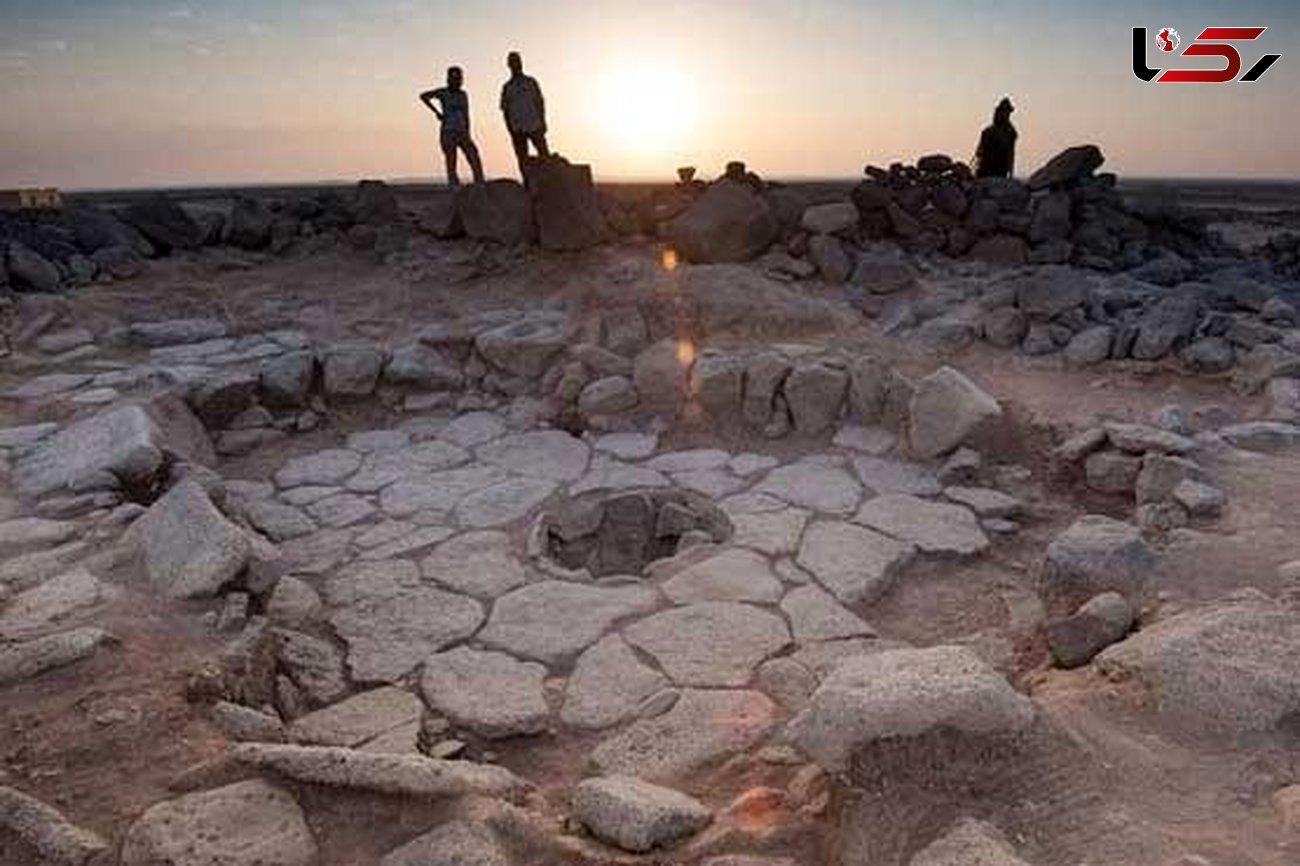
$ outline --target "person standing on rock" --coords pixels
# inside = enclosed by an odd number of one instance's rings
[[[550,156],[546,136],[545,104],[541,89],[537,81],[523,72],[523,62],[519,53],[513,51],[508,54],[507,63],[511,76],[503,86],[501,96],[500,105],[518,162],[521,177],[526,181],[525,166],[529,153],[530,141],[541,158]]]
[[[440,120],[440,144],[445,158],[447,181],[451,187],[458,187],[460,183],[457,168],[458,150],[463,151],[472,171],[475,183],[484,183],[484,176],[479,152],[470,134],[470,121],[469,98],[463,87],[463,73],[460,67],[452,66],[447,69],[446,86],[421,93],[418,97]],[[441,105],[441,110],[433,104],[435,100]]]
[[[1015,147],[1018,134],[1010,119],[1015,107],[1008,98],[1003,98],[994,110],[993,123],[984,130],[981,136],[976,153],[976,176],[981,178],[988,177],[1009,177],[1013,174],[1015,158]]]

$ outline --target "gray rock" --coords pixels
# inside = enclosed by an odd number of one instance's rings
[[[680,347],[675,340],[663,340],[650,346],[637,355],[634,361],[634,383],[642,406],[653,411],[676,411],[686,397],[688,367],[679,354]]]
[[[1075,366],[1089,366],[1097,364],[1110,357],[1113,335],[1113,329],[1107,324],[1086,329],[1076,334],[1065,347],[1064,353],[1068,362]]]
[[[443,824],[385,855],[378,866],[511,866],[511,859],[496,839],[490,827],[481,822],[456,820]]]
[[[1049,646],[1058,666],[1065,668],[1073,668],[1087,664],[1096,655],[1108,646],[1124,638],[1134,623],[1135,613],[1129,602],[1119,593],[1107,592],[1095,596],[1068,617],[1048,623],[1045,629]]]
[[[744,365],[742,360],[731,355],[705,350],[696,360],[691,369],[690,390],[693,397],[706,412],[715,425],[727,425],[736,423],[742,408],[744,376]]]
[[[540,377],[571,342],[570,330],[564,317],[556,313],[536,313],[509,324],[490,329],[478,335],[474,344],[482,357],[495,367],[510,374],[531,379]]]
[[[724,550],[682,570],[661,585],[660,590],[677,605],[708,601],[739,601],[772,604],[780,600],[783,590],[780,582],[775,576],[765,558],[751,551],[737,548]]]
[[[1224,427],[1217,431],[1224,440],[1235,447],[1250,451],[1261,451],[1268,452],[1284,450],[1300,443],[1300,426],[1287,423],[1262,421],[1237,424]]]
[[[803,586],[791,590],[779,604],[790,623],[794,640],[801,644],[816,641],[836,640],[845,638],[875,636],[875,631],[856,615],[842,606],[829,594],[814,586]]]
[[[419,342],[397,348],[383,370],[383,381],[394,385],[419,387],[432,390],[456,390],[464,385],[464,375],[460,366],[454,363],[436,349]]]
[[[670,683],[664,676],[641,662],[621,638],[610,634],[585,651],[578,659],[568,680],[560,718],[566,725],[582,729],[604,729],[634,718],[645,701],[666,688]]]
[[[459,647],[433,655],[425,663],[420,688],[429,706],[454,722],[486,738],[495,739],[539,733],[545,730],[550,714],[542,691],[547,669],[538,664],[518,661],[502,653]]]
[[[878,295],[892,294],[905,291],[917,285],[918,272],[898,248],[889,245],[877,244],[864,251],[858,256],[851,278],[852,285]]]
[[[844,772],[855,750],[879,740],[918,737],[942,728],[961,733],[981,735],[1014,734],[1032,724],[1035,714],[1032,702],[1015,691],[1003,676],[997,673],[966,647],[939,646],[926,649],[900,649],[846,659],[821,684],[806,707],[788,725],[785,736],[830,772]]]
[[[66,866],[86,866],[99,860],[108,847],[108,843],[93,832],[72,824],[59,811],[35,798],[9,787],[0,786],[0,827],[22,840],[43,858],[42,863],[62,864]]]
[[[325,588],[325,600],[334,608],[328,620],[348,646],[348,662],[353,678],[361,682],[396,681],[433,653],[473,635],[483,622],[484,614],[479,603],[469,598],[430,587],[423,583],[416,565],[401,559],[351,566],[329,580]]]
[[[250,562],[252,549],[248,534],[223,516],[198,483],[187,480],[176,485],[132,525],[123,539],[126,548],[140,555],[149,580],[171,597],[184,599],[210,597],[234,581]]]
[[[421,568],[424,577],[450,589],[481,599],[494,599],[527,583],[528,575],[523,565],[513,553],[509,535],[498,531],[483,531],[462,534],[439,545],[433,553],[422,561]]]
[[[316,355],[309,351],[298,351],[267,359],[260,363],[259,378],[262,399],[269,405],[278,407],[299,408],[306,406],[312,391],[316,373]]]
[[[1142,467],[1135,484],[1135,498],[1138,505],[1144,505],[1162,502],[1170,499],[1176,487],[1185,481],[1201,482],[1205,480],[1205,473],[1197,463],[1188,459],[1149,452],[1142,460]]]
[[[1128,494],[1132,492],[1142,467],[1142,458],[1116,451],[1098,451],[1089,455],[1085,462],[1085,475],[1088,486],[1095,491],[1105,493]]]
[[[61,280],[58,268],[41,255],[17,240],[10,240],[7,245],[7,250],[0,250],[7,253],[7,267],[9,279],[16,289],[32,292],[51,293],[60,291]]]
[[[838,238],[818,233],[809,239],[808,255],[825,282],[838,284],[846,282],[853,273],[854,263]]]
[[[1194,518],[1218,516],[1226,504],[1227,498],[1223,491],[1213,486],[1190,479],[1186,479],[1178,483],[1171,492],[1172,500],[1183,507]]]
[[[732,754],[749,749],[764,738],[774,725],[776,706],[761,692],[751,691],[686,689],[668,713],[639,721],[600,743],[591,753],[591,762],[601,773],[630,775],[651,781],[666,781],[682,777]]]
[[[1036,268],[1012,281],[1011,285],[1015,291],[1016,303],[1022,314],[1041,321],[1051,320],[1065,312],[1084,303],[1088,296],[1090,283],[1084,272],[1065,266],[1050,266]]]
[[[790,636],[784,620],[753,605],[724,602],[706,602],[668,610],[643,619],[624,629],[623,636],[632,645],[654,657],[668,676],[680,685],[724,687],[744,686],[748,681],[757,665],[789,644]]]
[[[922,458],[936,457],[957,447],[984,423],[1001,415],[1001,407],[994,399],[959,372],[949,367],[943,367],[920,382],[910,404],[908,424],[909,445],[913,453]]]
[[[361,345],[346,345],[329,348],[321,354],[324,393],[328,397],[353,398],[367,396],[374,392],[385,361],[383,352],[374,347]]]
[[[247,743],[233,748],[230,755],[237,763],[280,774],[288,778],[311,784],[401,796],[432,799],[449,797],[480,796],[518,799],[529,790],[529,784],[502,767],[427,758],[419,755],[370,752],[338,747],[322,747]]]
[[[507,473],[497,468],[480,464],[473,464],[464,467],[429,473],[385,486],[380,494],[380,506],[385,513],[393,517],[405,517],[421,512],[448,512],[468,495],[477,491],[484,491],[507,480]],[[528,486],[548,485],[549,482],[534,481]]]
[[[851,512],[861,499],[862,489],[855,479],[842,469],[809,460],[774,468],[756,488],[756,492],[766,493],[791,504],[817,511],[834,514],[845,514]]]
[[[419,698],[410,692],[392,687],[382,687],[357,694],[298,718],[289,726],[288,735],[292,742],[308,745],[343,746],[356,747],[406,725],[420,722],[424,708]]]
[[[1138,324],[1138,334],[1131,353],[1133,358],[1140,360],[1157,360],[1185,343],[1195,329],[1200,313],[1199,299],[1190,296],[1172,295],[1160,300],[1146,312]]]
[[[469,528],[483,528],[496,527],[515,522],[529,515],[552,495],[557,485],[551,481],[529,478],[511,478],[467,495],[457,504],[452,516],[459,525]]]
[[[668,224],[667,235],[670,244],[686,261],[698,263],[746,261],[757,257],[778,238],[779,224],[768,203],[747,185],[730,181],[721,181],[714,184],[683,213]]]
[[[238,704],[219,700],[212,708],[212,720],[229,739],[239,742],[264,742],[279,743],[285,740],[285,730],[282,722],[278,717]]]
[[[937,496],[942,490],[942,486],[931,470],[919,465],[886,458],[864,456],[854,458],[853,463],[856,473],[868,490],[876,494],[900,493],[918,496]]]
[[[712,817],[711,812],[695,799],[674,790],[661,787],[628,776],[612,776],[585,780],[576,786],[572,799],[574,817],[597,837],[624,850],[639,853],[670,846],[685,839],[707,826]]]
[[[734,531],[732,539],[734,544],[756,550],[769,556],[791,555],[798,549],[799,543],[811,515],[808,511],[802,509],[780,507],[776,511],[730,515]]]
[[[79,628],[25,641],[0,645],[0,685],[6,685],[34,677],[46,671],[76,663],[94,654],[99,646],[111,640],[110,634],[96,628]]]
[[[619,620],[654,610],[658,597],[654,591],[640,586],[598,587],[559,581],[546,581],[525,586],[498,599],[494,605],[490,619],[478,638],[484,645],[551,665],[562,663],[594,643]]]
[[[1167,454],[1185,454],[1195,449],[1195,442],[1187,437],[1162,429],[1140,424],[1116,423],[1112,422],[1105,425],[1110,442],[1120,450],[1136,454],[1155,452]]]
[[[1000,307],[985,314],[981,320],[981,330],[983,338],[988,342],[1000,348],[1009,349],[1020,345],[1026,337],[1029,325],[1024,313],[1013,307]]]
[[[317,530],[317,525],[298,508],[269,500],[261,500],[243,504],[240,510],[252,526],[272,540],[277,542],[309,534]]]
[[[282,488],[287,488],[308,485],[328,485],[338,483],[354,473],[361,465],[362,459],[361,455],[353,451],[341,449],[329,449],[290,459],[275,475],[275,483]]]
[[[351,494],[343,493],[318,500],[306,506],[306,511],[324,527],[335,528],[349,526],[373,516],[377,509],[368,499]]]
[[[1236,352],[1232,345],[1222,337],[1208,336],[1192,341],[1183,351],[1181,355],[1184,364],[1193,372],[1211,374],[1224,372],[1232,368],[1236,361]]]
[[[1087,515],[1080,518],[1048,546],[1040,583],[1040,592],[1051,609],[1072,611],[1079,605],[1098,594],[1113,591],[1134,602],[1140,596],[1148,574],[1155,563],[1155,554],[1143,539],[1140,530],[1135,526],[1100,515]]]
[[[981,519],[996,519],[1017,517],[1025,511],[1025,505],[1021,500],[994,489],[978,487],[951,486],[944,489],[944,495],[947,499],[970,508]]]
[[[915,546],[850,523],[833,521],[813,523],[805,532],[797,559],[799,565],[811,572],[818,582],[846,604],[870,602],[886,592],[915,554]]]
[[[76,568],[17,594],[0,611],[0,640],[13,641],[33,637],[60,625],[111,599],[113,591],[84,568]]]
[[[222,322],[212,319],[176,319],[156,322],[144,322],[132,323],[128,329],[128,337],[131,341],[150,348],[198,343],[225,337],[227,332],[226,326]]]
[[[1035,191],[1066,186],[1089,177],[1104,163],[1104,156],[1096,145],[1082,145],[1069,148],[1057,154],[1030,177],[1028,184],[1030,189]]]
[[[579,410],[586,416],[616,414],[631,410],[637,406],[639,399],[636,389],[631,380],[623,376],[609,376],[597,380],[589,384],[583,390],[578,400]]]
[[[961,505],[931,502],[904,494],[887,494],[867,501],[853,518],[855,522],[916,546],[923,552],[964,556],[983,552],[990,545],[971,510]]]
[[[529,244],[537,235],[531,199],[522,185],[512,180],[494,180],[484,184],[472,184],[461,187],[456,193],[455,206],[466,235],[471,239],[489,241],[506,245]]]
[[[348,692],[349,688],[344,671],[344,656],[333,643],[301,632],[281,628],[273,630],[272,635],[278,661],[295,685],[304,692],[312,705],[327,705],[342,699]]]
[[[178,398],[159,398],[144,404],[129,404],[112,407],[69,425],[45,439],[14,463],[14,482],[20,493],[34,498],[61,490],[83,490],[98,485],[100,478],[128,488],[149,489],[154,483],[167,455],[203,465],[213,465],[215,457],[202,425]]]
[[[5,559],[58,545],[71,540],[81,534],[82,528],[78,523],[67,521],[60,521],[34,517],[25,517],[0,522],[0,556]]]
[[[590,450],[586,444],[565,432],[557,430],[541,430],[507,436],[480,447],[477,452],[480,461],[530,477],[560,482],[570,482],[579,479],[587,468]]]
[[[211,863],[250,864],[275,864],[279,866],[307,866],[315,860],[317,849],[302,812],[295,800],[287,792],[259,780],[249,780],[213,790],[191,794],[155,805],[145,812],[129,829],[122,850],[122,866],[149,866],[162,862],[184,866],[198,866]]]
[[[835,424],[843,407],[849,384],[849,374],[843,370],[825,363],[797,364],[784,382],[784,392],[796,430],[805,435],[818,435],[832,428]]]
[[[1027,862],[1016,856],[1014,850],[999,831],[990,824],[965,817],[924,849],[918,852],[910,862],[910,866],[1030,866]]]
[[[1160,620],[1101,653],[1094,662],[1104,674],[1115,681],[1136,680],[1152,691],[1157,708],[1167,722],[1194,732],[1236,736],[1289,729],[1300,701],[1300,671],[1283,660],[1292,659],[1300,646],[1300,623],[1291,609],[1249,588],[1209,604]]]

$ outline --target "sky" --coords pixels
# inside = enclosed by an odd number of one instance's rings
[[[1110,169],[1127,176],[1300,178],[1300,3],[1295,0],[1092,0],[903,0],[897,3],[868,0],[374,0],[370,2],[259,0],[0,0],[0,186],[37,185],[84,188],[444,177],[435,119],[415,98],[421,90],[441,84],[448,64],[464,67],[474,130],[489,176],[509,176],[515,165],[498,107],[507,51],[518,49],[545,92],[552,147],[607,180],[668,178],[682,164],[712,178],[733,158],[770,178],[859,177],[863,168],[941,151],[968,160],[998,98],[1012,96],[1020,135],[1017,171],[1025,174],[1066,146],[1093,141],[1104,149]],[[1195,65],[1195,57],[1163,61],[1153,44],[1157,30],[1174,26],[1186,44],[1208,26],[1269,26],[1261,40],[1241,46],[1246,69],[1264,52],[1284,55],[1259,82],[1216,85],[1146,83],[1131,73],[1131,29],[1148,27],[1151,66]]]

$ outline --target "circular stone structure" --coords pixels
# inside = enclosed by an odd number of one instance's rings
[[[731,538],[734,530],[728,517],[704,495],[681,489],[643,489],[612,492],[594,492],[571,498],[542,517],[544,554],[567,569],[586,569],[596,577],[618,574],[639,574],[651,562],[674,555],[685,541],[721,543]]]

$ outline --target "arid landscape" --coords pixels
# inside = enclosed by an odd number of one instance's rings
[[[147,866],[598,866],[1293,866],[1300,852],[1300,184],[1116,179],[1095,147],[1070,148],[1023,180],[980,178],[944,155],[868,170],[861,181],[777,184],[735,164],[716,180],[592,186],[590,173],[557,157],[532,162],[529,184],[261,187],[69,195],[59,210],[0,213],[0,273],[11,351],[0,363],[0,449],[0,863]]]

